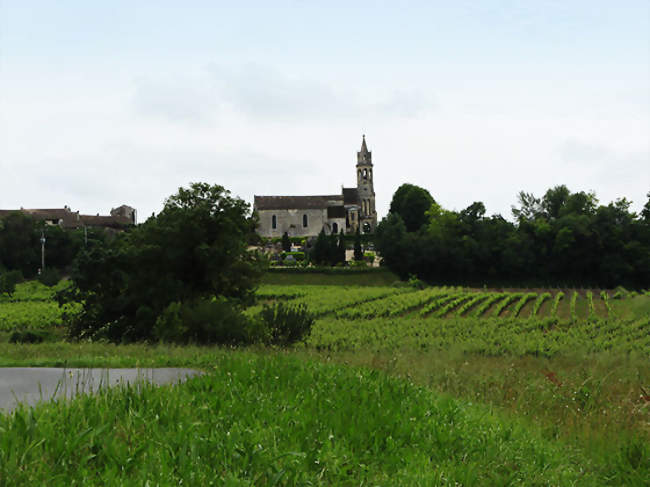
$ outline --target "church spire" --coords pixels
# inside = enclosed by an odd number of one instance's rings
[[[372,165],[372,153],[368,150],[365,138],[365,134],[364,133],[362,140],[361,150],[357,154],[357,158],[358,160],[357,165],[365,164]]]
[[[368,151],[365,138],[365,134],[363,134],[362,139],[363,137],[362,141],[361,152],[363,153],[367,153]]]

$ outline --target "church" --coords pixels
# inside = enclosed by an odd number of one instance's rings
[[[259,217],[258,233],[264,237],[280,237],[286,232],[289,236],[306,237],[317,236],[323,228],[327,234],[338,233],[342,230],[346,233],[356,233],[358,228],[363,233],[373,233],[377,224],[377,215],[375,205],[375,194],[373,184],[373,174],[372,153],[368,150],[364,134],[361,147],[357,155],[356,173],[357,177],[357,186],[352,188],[342,188],[341,194],[335,195],[307,196],[254,196],[254,209]]]

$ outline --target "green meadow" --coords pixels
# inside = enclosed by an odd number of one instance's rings
[[[64,341],[60,322],[63,311],[52,302],[53,291],[36,283],[21,284],[12,298],[0,297],[0,366],[122,367],[187,366],[202,369],[206,374],[174,386],[155,387],[145,384],[125,386],[66,401],[54,401],[0,415],[0,485],[394,485],[647,485],[650,477],[650,295],[619,290],[574,289],[482,289],[349,284],[323,285],[312,275],[312,284],[268,283],[258,288],[258,302],[249,313],[274,300],[305,305],[318,317],[308,339],[287,349],[268,347],[233,348],[150,344],[121,345]],[[14,331],[50,330],[41,343],[10,343]]]

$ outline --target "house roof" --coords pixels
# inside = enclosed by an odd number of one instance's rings
[[[343,202],[343,195],[300,196],[256,196],[254,198],[254,208],[258,210],[300,209],[326,209],[331,206],[341,205]]]
[[[0,218],[5,217],[14,212],[20,212],[29,215],[38,220],[55,220],[65,228],[77,228],[85,226],[91,226],[119,228],[133,224],[133,222],[130,218],[123,216],[119,216],[81,215],[77,212],[73,212],[67,208],[43,209],[29,209],[7,210],[0,210]]]

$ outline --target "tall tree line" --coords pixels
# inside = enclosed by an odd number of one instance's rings
[[[623,198],[605,205],[599,203],[594,193],[572,192],[564,185],[551,188],[540,198],[525,192],[519,193],[517,204],[512,207],[513,221],[508,221],[500,215],[487,216],[484,203],[475,202],[459,212],[443,209],[425,189],[412,185],[403,185],[395,193],[388,216],[378,225],[376,243],[386,265],[403,278],[414,275],[429,282],[454,284],[543,285],[566,285],[612,287],[619,285],[640,288],[650,287],[650,198],[639,215],[629,210],[631,202]]]

